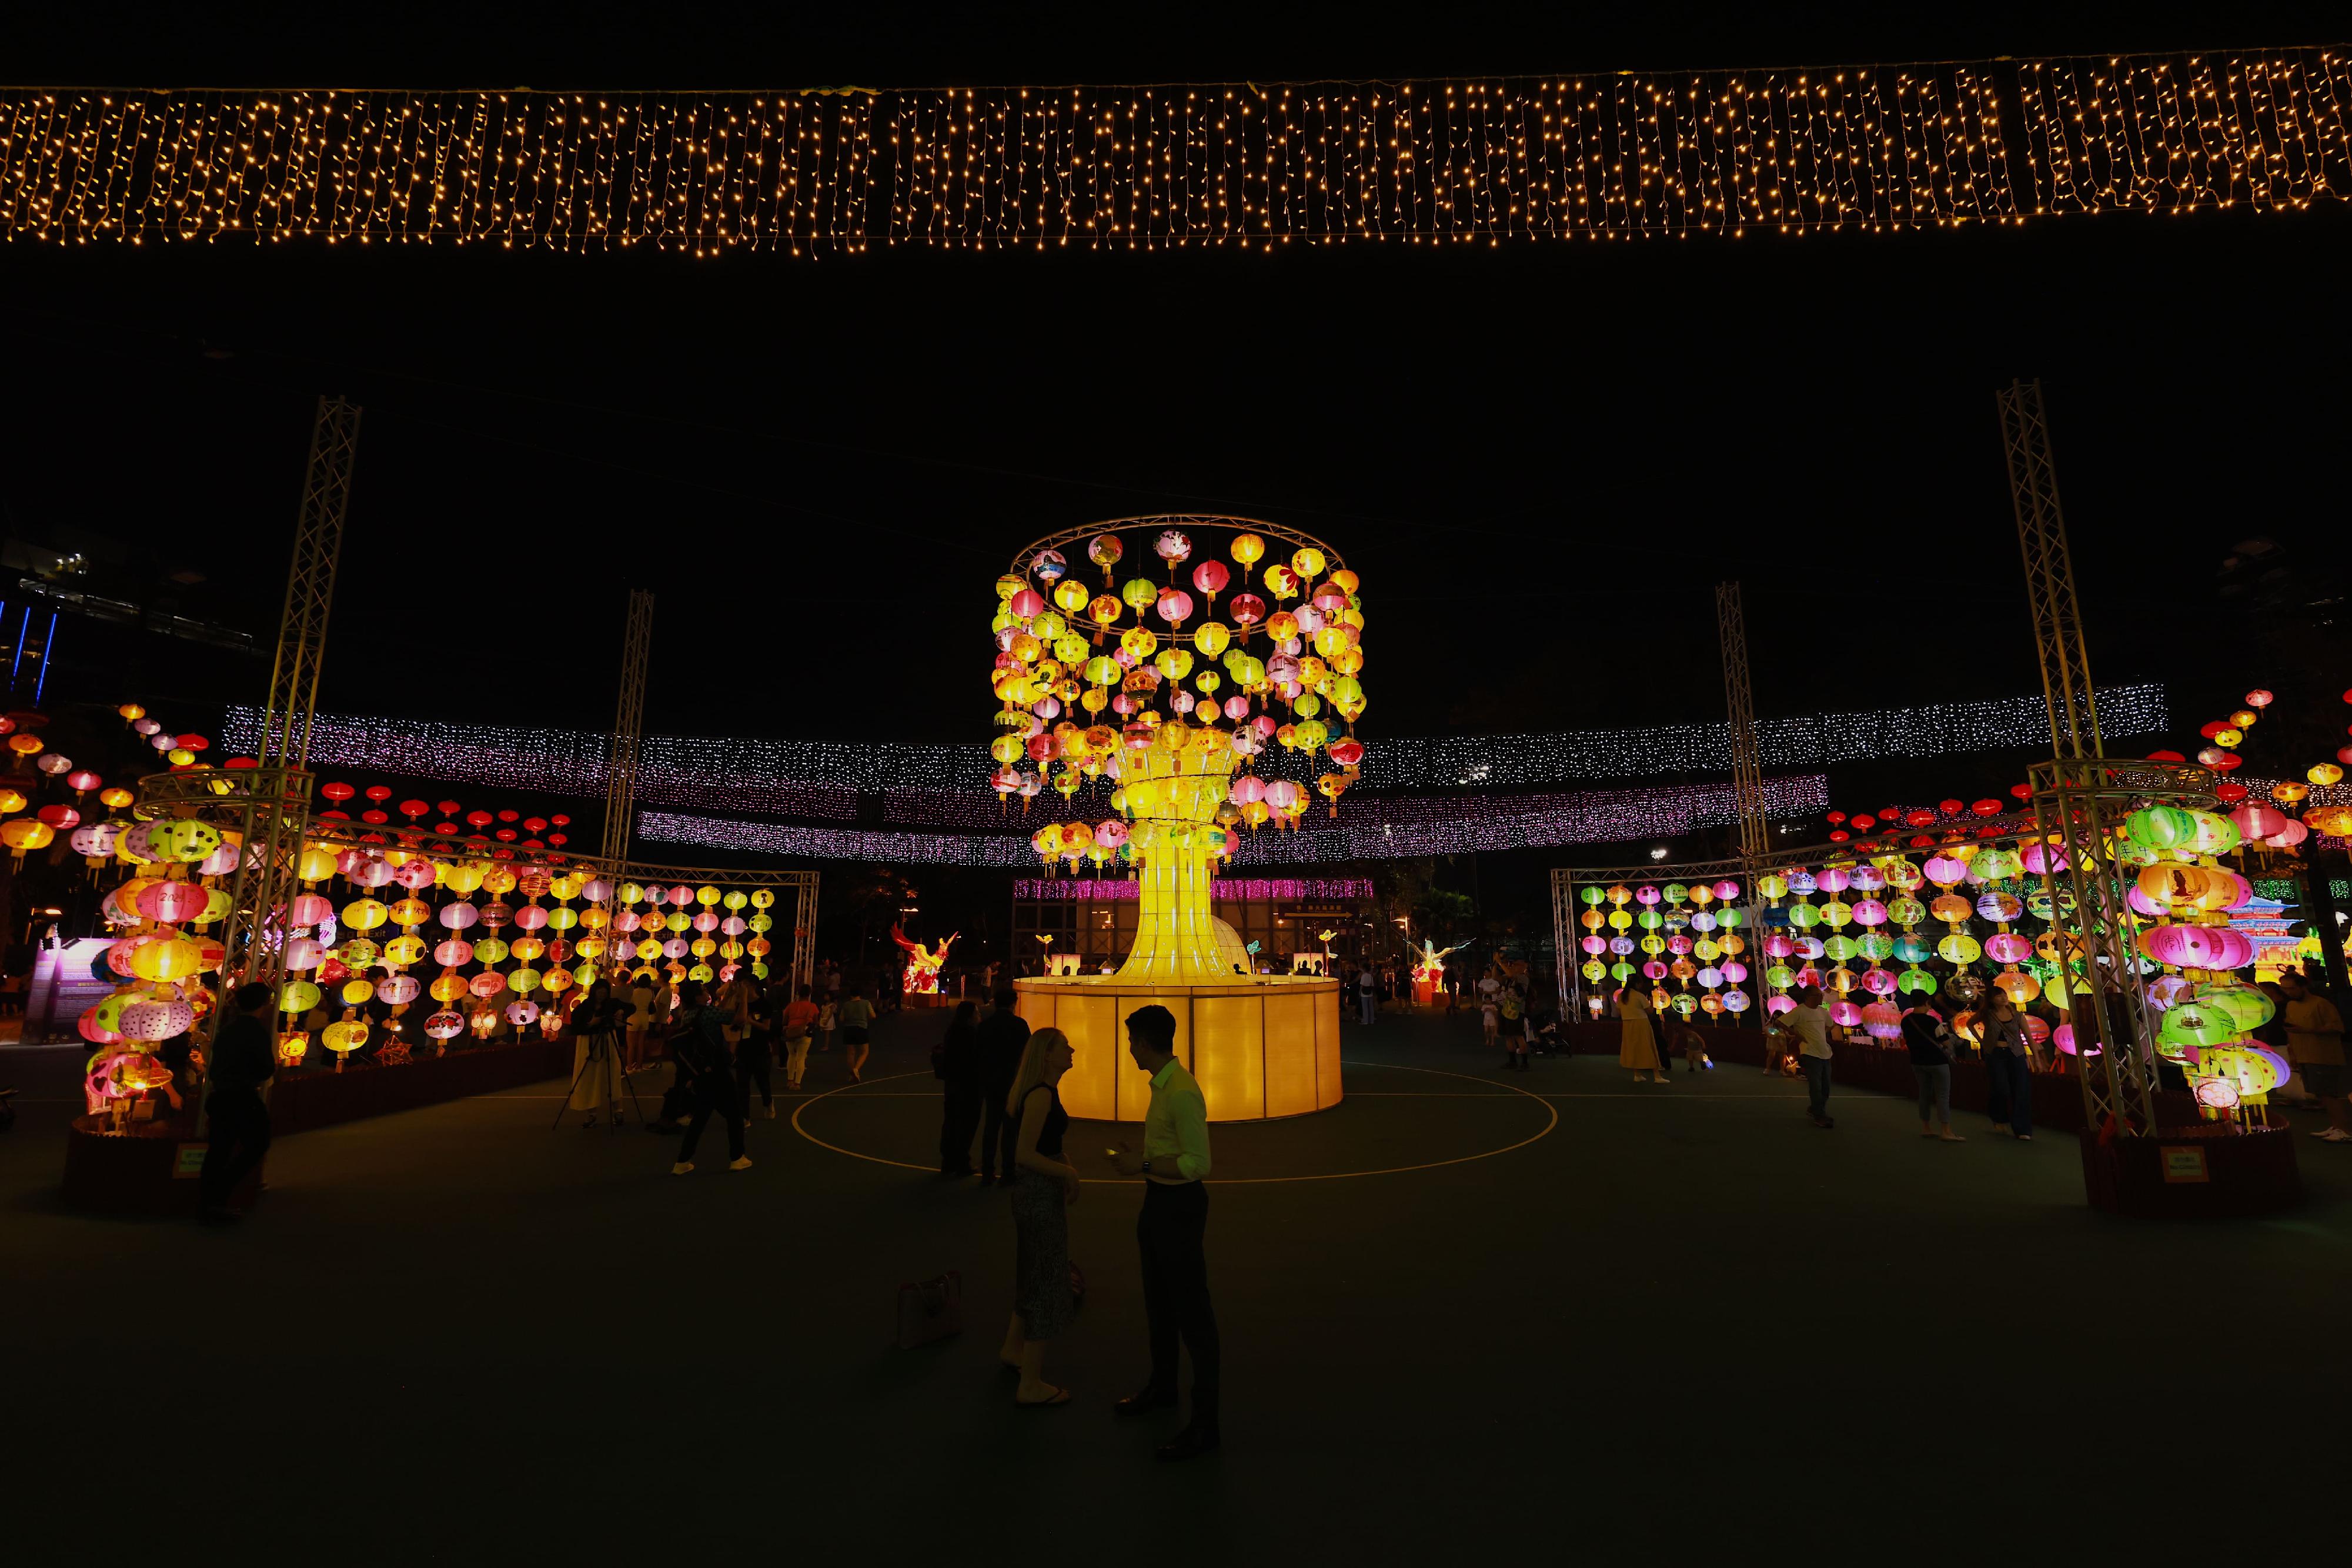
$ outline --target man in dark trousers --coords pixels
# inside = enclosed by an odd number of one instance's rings
[[[1150,1380],[1142,1391],[1116,1402],[1118,1415],[1137,1415],[1178,1403],[1179,1338],[1191,1354],[1193,1370],[1192,1417],[1185,1428],[1154,1451],[1160,1460],[1186,1460],[1219,1447],[1221,1345],[1206,1280],[1204,1243],[1210,1155],[1204,1101],[1197,1083],[1174,1055],[1175,1019],[1168,1009],[1155,1004],[1137,1009],[1126,1020],[1131,1059],[1150,1079],[1151,1092],[1140,1156],[1122,1144],[1109,1154],[1121,1174],[1144,1177],[1143,1205],[1137,1228],[1152,1362]]]
[[[208,1068],[208,1145],[200,1174],[200,1218],[208,1224],[232,1223],[241,1218],[227,1204],[236,1188],[265,1155],[271,1140],[270,1119],[258,1090],[274,1077],[275,1059],[271,1030],[266,1019],[274,993],[269,985],[244,984],[232,996],[232,1011],[216,1034]]]
[[[981,1185],[995,1182],[1010,1186],[1015,1180],[1013,1152],[1020,1124],[1007,1113],[1006,1102],[1032,1030],[1014,1010],[1018,999],[1014,991],[1005,988],[993,994],[994,1010],[979,1024],[977,1037],[980,1086],[985,1104],[981,1144]]]
[[[944,1105],[940,1148],[940,1176],[956,1179],[974,1174],[971,1159],[972,1138],[981,1123],[982,1090],[979,1059],[979,1024],[971,1018],[976,1004],[969,1001],[961,1002],[938,1051],[936,1075],[942,1082]]]

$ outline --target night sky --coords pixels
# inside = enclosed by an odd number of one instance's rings
[[[1746,582],[1759,709],[1769,714],[2016,694],[2037,687],[1992,392],[2014,375],[2043,378],[2098,675],[2167,679],[2190,723],[2251,682],[2215,575],[2238,539],[2265,535],[2315,568],[2341,538],[2347,213],[2053,220],[2022,230],[1486,248],[1356,247],[1266,256],[887,253],[828,260],[178,246],[10,249],[0,315],[14,373],[0,383],[5,531],[46,542],[79,528],[133,547],[131,588],[272,640],[313,399],[341,390],[367,406],[322,708],[601,727],[610,722],[624,590],[649,586],[660,599],[647,727],[667,732],[985,740],[988,585],[1028,538],[1091,519],[1187,508],[1253,514],[1321,533],[1363,574],[1370,622],[1366,737],[1719,717],[1712,583]],[[1325,18],[1266,25],[1255,8],[1160,7],[1134,37],[1106,33],[1081,10],[753,35],[708,16],[694,27],[483,23],[472,9],[360,33],[160,21],[74,39],[55,20],[12,49],[15,80],[62,82],[750,87],[789,83],[1232,78],[1853,60],[2322,40],[2326,16],[2172,7],[2009,26],[1990,11],[1938,27],[1652,5],[1636,21],[1524,31],[1508,7],[1447,11],[1388,32]],[[142,673],[149,701],[257,700],[268,664],[205,656]],[[58,680],[68,699],[119,701],[99,627],[67,625]]]

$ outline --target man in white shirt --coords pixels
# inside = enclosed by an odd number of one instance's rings
[[[1357,978],[1360,1021],[1367,1026],[1376,1022],[1377,1011],[1377,983],[1373,972],[1367,967],[1361,969]]]
[[[1829,1016],[1821,1007],[1822,993],[1818,987],[1806,987],[1797,994],[1797,1005],[1780,1017],[1777,1029],[1796,1044],[1808,1082],[1808,1116],[1814,1125],[1826,1130],[1834,1127],[1834,1120],[1826,1113],[1832,1055],[1828,1038]]]

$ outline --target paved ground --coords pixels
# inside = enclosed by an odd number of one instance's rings
[[[54,1201],[65,1104],[32,1104],[0,1148],[13,1539],[71,1532],[79,1557],[205,1553],[210,1520],[241,1518],[263,1561],[778,1559],[809,1552],[875,1561],[1412,1561],[1499,1552],[2054,1557],[2243,1539],[2252,1520],[2304,1520],[2301,1551],[2324,1547],[2346,1458],[2345,1328],[2352,1305],[2352,1150],[2304,1142],[2312,1203],[2289,1219],[2189,1228],[2109,1220],[2084,1208],[2072,1141],[1922,1143],[1906,1102],[1840,1093],[1836,1133],[1808,1128],[1797,1087],[1739,1069],[1638,1090],[1606,1059],[1541,1061],[1527,1075],[1494,1072],[1470,1026],[1392,1019],[1349,1035],[1349,1102],[1325,1116],[1216,1132],[1217,1188],[1209,1246],[1227,1359],[1226,1449],[1177,1469],[1149,1457],[1166,1423],[1115,1423],[1106,1406],[1144,1374],[1130,1185],[1090,1185],[1072,1225],[1094,1293],[1053,1368],[1079,1398],[1059,1411],[1014,1411],[992,1361],[1010,1290],[1013,1232],[1003,1197],[880,1161],[929,1162],[938,1107],[920,1065],[936,1014],[886,1019],[868,1086],[810,1098],[799,1119],[753,1124],[754,1171],[668,1179],[667,1142],[546,1128],[559,1084],[299,1135],[279,1145],[263,1211],[237,1231],[84,1218]],[[970,1325],[959,1341],[908,1354],[888,1347],[894,1286],[953,1267],[964,1274]],[[0,1080],[57,1095],[65,1058],[0,1053]],[[148,1531],[100,1525],[93,1498],[123,1483]],[[838,1056],[814,1059],[813,1090],[840,1088]]]

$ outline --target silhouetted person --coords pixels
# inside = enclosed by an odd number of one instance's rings
[[[227,1207],[230,1197],[246,1176],[263,1160],[271,1140],[270,1120],[258,1089],[275,1076],[275,1053],[271,1030],[266,1018],[275,993],[268,985],[254,983],[240,987],[233,996],[234,1012],[223,1022],[216,1036],[208,1069],[208,1145],[200,1174],[201,1218],[211,1223],[233,1222],[241,1218]]]
[[[1013,1154],[1018,1127],[1007,1110],[1007,1097],[1021,1063],[1031,1030],[1014,1010],[1018,999],[1015,991],[1005,988],[993,994],[994,1010],[978,1025],[975,1040],[985,1111],[981,1145],[981,1176],[983,1184],[999,1181],[1013,1186],[1015,1172]]]
[[[971,1144],[982,1117],[982,1078],[980,1074],[977,1002],[968,1000],[959,1003],[941,1045],[936,1072],[943,1085],[943,1119],[940,1150],[941,1176],[958,1177],[972,1174]]]
[[[689,980],[679,988],[681,1006],[676,1018],[672,1046],[680,1069],[689,1082],[693,1109],[671,1174],[682,1176],[693,1171],[692,1155],[711,1114],[718,1113],[727,1124],[731,1170],[748,1169],[751,1164],[745,1153],[745,1111],[736,1092],[733,1053],[725,1035],[726,1016],[707,1003],[703,982]]]

